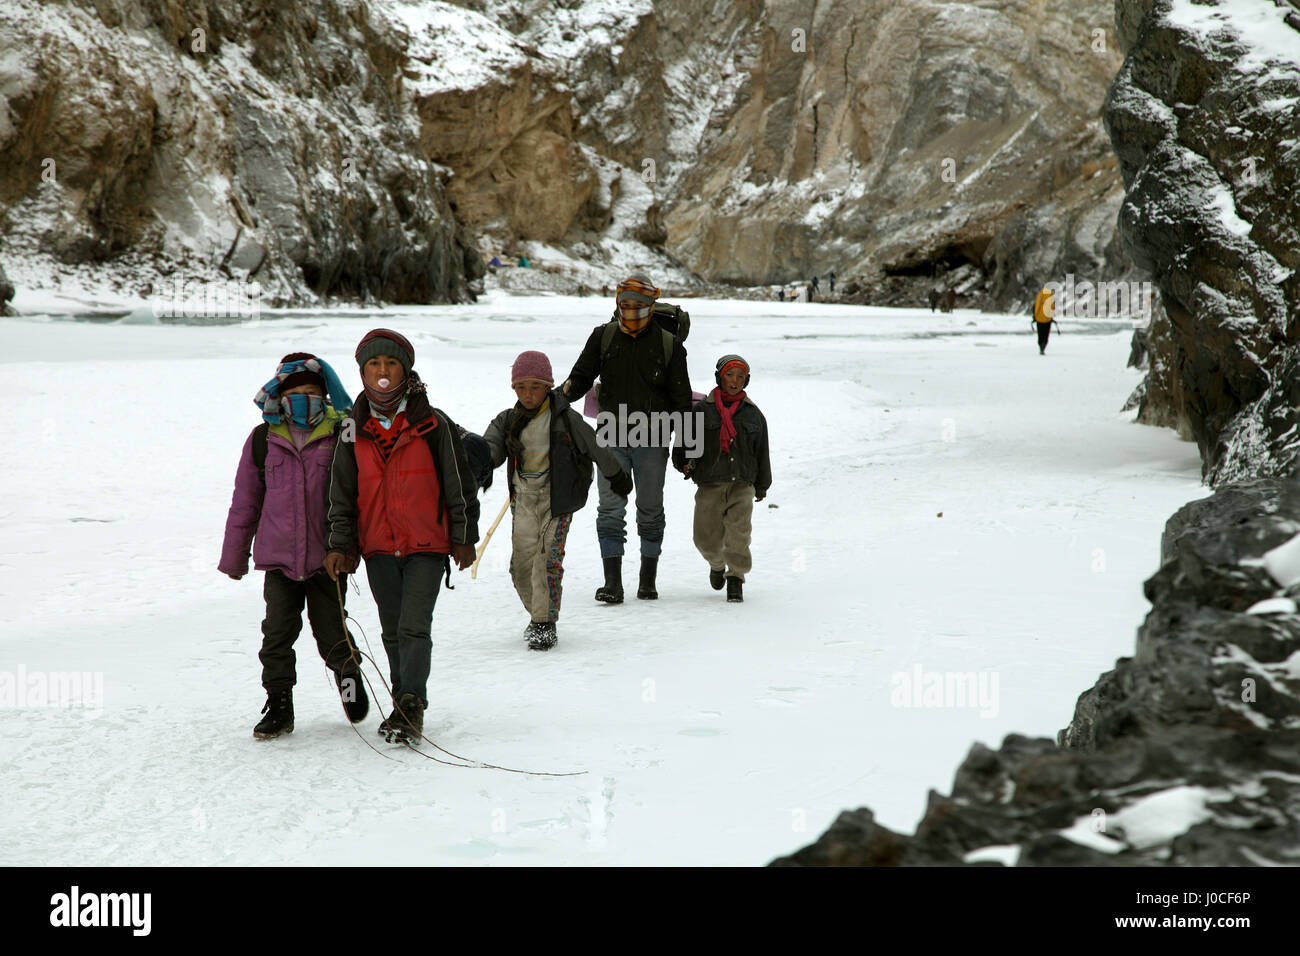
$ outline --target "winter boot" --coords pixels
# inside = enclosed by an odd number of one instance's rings
[[[389,719],[390,724],[389,739],[404,738],[414,744],[422,739],[424,706],[420,699],[413,694],[403,694],[396,707],[395,713]]]
[[[723,570],[716,570],[710,569],[709,576],[709,583],[713,590],[721,590],[724,586],[725,579]]]
[[[650,600],[657,599],[658,595],[655,583],[658,557],[648,557],[643,555],[641,559],[639,584],[636,598]]]
[[[597,589],[595,597],[597,601],[610,604],[623,604],[624,594],[621,576],[621,568],[622,556],[603,557],[605,580],[604,585]]]
[[[386,738],[396,729],[396,725],[400,722],[400,715],[395,706],[390,715],[382,720],[378,728],[379,735]]]
[[[359,722],[365,718],[369,711],[369,700],[360,671],[346,675],[335,673],[335,679],[347,718],[354,724]]]
[[[528,646],[530,650],[546,651],[555,646],[558,640],[555,623],[550,622],[542,622],[529,625],[533,632],[530,636]]]
[[[261,712],[265,715],[253,730],[253,736],[258,739],[272,739],[284,734],[292,733],[294,726],[294,716],[291,687],[282,690],[268,691],[268,699]]]
[[[727,601],[730,603],[739,603],[743,602],[742,586],[743,583],[740,578],[728,576],[725,581],[727,594]]]

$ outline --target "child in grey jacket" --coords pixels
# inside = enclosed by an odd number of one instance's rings
[[[564,548],[573,514],[586,503],[594,460],[619,494],[628,495],[634,483],[609,450],[599,445],[595,432],[570,405],[562,391],[555,389],[549,358],[539,351],[522,352],[512,366],[511,380],[518,402],[496,416],[483,435],[491,451],[491,467],[507,462],[512,522],[512,554],[510,567],[513,584],[531,620],[524,633],[530,650],[548,650],[558,642],[556,628],[561,600]]]

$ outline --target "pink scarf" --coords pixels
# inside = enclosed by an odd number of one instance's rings
[[[733,422],[733,416],[746,396],[743,390],[734,396],[724,398],[722,389],[719,387],[714,390],[715,405],[721,417],[720,444],[721,451],[725,453],[729,452],[731,441],[736,437],[736,429]]]

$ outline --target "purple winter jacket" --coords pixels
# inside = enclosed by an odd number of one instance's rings
[[[227,520],[219,570],[225,574],[247,574],[250,543],[253,547],[254,568],[258,570],[280,570],[293,580],[304,580],[322,569],[326,550],[326,514],[331,467],[335,445],[335,426],[342,416],[328,407],[325,420],[315,429],[301,451],[295,448],[285,425],[269,427],[264,482],[252,457],[253,434],[246,440],[236,474],[235,487]]]

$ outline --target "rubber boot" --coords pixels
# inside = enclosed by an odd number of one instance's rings
[[[605,584],[596,591],[595,597],[597,601],[610,604],[623,604],[624,594],[621,576],[622,556],[611,556],[603,558],[605,578]]]
[[[743,602],[743,593],[742,582],[739,578],[728,576],[725,581],[726,587],[727,601],[731,603],[739,603]]]
[[[642,555],[641,560],[639,584],[637,594],[638,599],[652,600],[658,597],[655,581],[658,557],[650,557]]]

